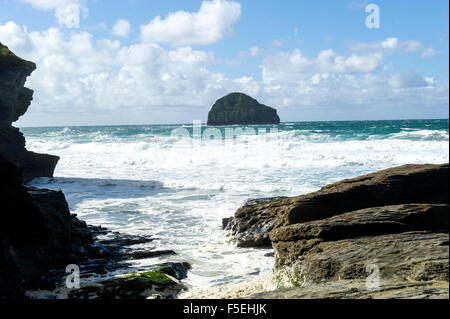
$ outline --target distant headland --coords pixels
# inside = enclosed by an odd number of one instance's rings
[[[280,123],[280,119],[277,113],[276,109],[259,103],[257,100],[243,93],[235,92],[236,93],[231,93],[217,100],[209,112],[208,117],[207,125],[237,125],[278,124]]]

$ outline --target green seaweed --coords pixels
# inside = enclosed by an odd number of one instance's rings
[[[124,278],[130,278],[139,279],[143,280],[150,281],[155,284],[164,285],[175,284],[175,281],[168,277],[164,272],[160,271],[148,271],[144,272],[136,273],[129,274],[124,276]]]

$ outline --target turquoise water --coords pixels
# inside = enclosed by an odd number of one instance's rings
[[[274,128],[281,132],[296,131],[297,135],[310,135],[319,134],[324,137],[323,141],[331,139],[350,140],[384,139],[395,137],[414,140],[448,140],[449,124],[449,120],[397,120],[375,121],[350,121],[281,123],[280,125],[269,125],[247,126],[244,128],[263,128],[267,129]],[[21,128],[28,137],[51,136],[55,135],[62,137],[66,136],[74,138],[80,143],[86,143],[91,142],[92,136],[102,134],[111,138],[126,139],[132,139],[144,136],[150,137],[155,136],[170,136],[172,130],[181,127],[178,125],[141,125],[137,126],[108,126],[70,127]],[[192,136],[193,131],[193,124],[180,125],[186,128]],[[224,136],[226,128],[234,128],[237,126],[229,126],[225,127],[218,127]],[[208,127],[203,125],[201,129],[203,133]]]
[[[238,126],[214,128],[190,124],[180,125],[118,126],[38,128],[21,128],[27,140],[27,148],[34,151],[59,155],[61,159],[55,172],[55,178],[43,178],[32,181],[32,185],[54,189],[61,188],[65,193],[72,211],[91,224],[99,224],[125,233],[136,234],[150,234],[159,239],[150,244],[152,248],[175,250],[179,255],[140,261],[140,265],[167,261],[189,261],[193,267],[186,282],[194,286],[209,286],[246,280],[253,276],[270,272],[274,258],[265,256],[268,250],[239,248],[221,231],[221,219],[230,216],[248,198],[298,195],[314,191],[329,183],[390,167],[410,163],[443,163],[449,161],[449,120],[407,120],[398,121],[307,122],[243,127]]]

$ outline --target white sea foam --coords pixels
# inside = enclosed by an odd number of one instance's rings
[[[108,133],[100,130],[84,131],[80,129],[66,128],[46,133],[27,136],[27,148],[34,151],[57,154],[61,157],[55,172],[56,178],[34,180],[35,185],[51,188],[61,188],[65,193],[72,211],[91,224],[100,224],[116,230],[134,234],[150,234],[159,239],[149,244],[158,248],[175,250],[179,255],[152,260],[183,260],[193,264],[186,283],[196,287],[208,287],[220,284],[236,284],[257,274],[264,276],[272,271],[273,257],[264,256],[268,251],[248,248],[237,249],[221,229],[221,219],[230,216],[248,198],[297,195],[314,191],[331,182],[406,163],[443,163],[449,161],[449,147],[448,130],[404,130],[394,134],[358,137],[356,133],[349,137],[344,134],[331,134],[318,125],[319,130],[290,130],[267,134],[263,140],[261,136],[244,136],[235,143],[231,141],[202,141],[200,146],[187,139],[178,139],[167,134],[158,134],[143,128],[133,136],[114,135],[124,132],[110,129]],[[244,292],[250,289],[243,283]]]

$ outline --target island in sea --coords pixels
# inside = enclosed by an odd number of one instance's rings
[[[280,119],[277,113],[276,109],[259,103],[257,100],[243,93],[235,92],[223,97],[216,101],[209,112],[208,117],[207,125],[217,126],[222,125],[253,125],[276,124],[280,124]]]

